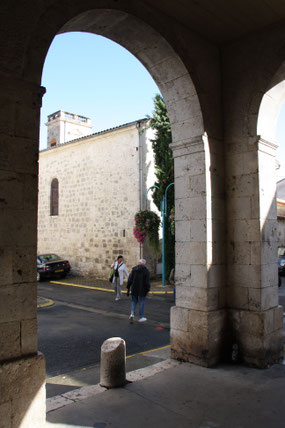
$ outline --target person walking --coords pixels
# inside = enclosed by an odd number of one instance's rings
[[[128,279],[127,288],[128,290],[127,293],[128,296],[131,288],[132,301],[131,306],[131,313],[129,319],[131,324],[133,322],[137,303],[139,303],[139,322],[144,322],[148,320],[144,315],[145,300],[148,293],[150,289],[150,275],[148,270],[145,265],[147,261],[144,259],[140,259],[137,266],[133,267]]]
[[[117,259],[111,266],[111,268],[114,268],[113,283],[115,289],[116,295],[115,301],[116,301],[120,300],[122,296],[121,289],[124,279],[124,273],[127,279],[128,279],[129,275],[122,255],[118,255]]]

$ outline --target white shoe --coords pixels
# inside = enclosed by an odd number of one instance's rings
[[[129,316],[129,320],[132,325],[134,318],[134,314],[132,314]]]
[[[143,317],[139,319],[139,322],[143,322],[147,321],[147,318]]]
[[[120,298],[118,297],[116,297],[115,300],[116,301],[120,300]]]

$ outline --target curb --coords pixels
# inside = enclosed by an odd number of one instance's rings
[[[92,290],[107,292],[112,293],[116,292],[112,289],[110,289],[99,287],[84,285],[70,283],[58,281],[50,281],[49,283],[53,284],[69,286],[88,289],[94,289]],[[170,294],[168,295],[173,295],[173,291],[151,291],[147,294],[152,295],[165,295]],[[123,290],[122,293],[122,294],[126,294],[128,292]]]
[[[45,302],[46,301],[45,303],[41,303],[37,304],[37,308],[39,309],[40,308],[48,307],[54,305],[54,301],[50,299],[44,298]]]
[[[68,392],[61,395],[55,396],[50,398],[46,400],[46,411],[47,413],[77,402],[81,401],[99,394],[107,391],[108,389],[97,384],[98,385],[85,386]],[[153,376],[158,373],[167,370],[167,369],[179,366],[181,363],[174,360],[168,359],[161,362],[152,365],[145,368],[135,370],[126,374],[127,382],[133,382],[140,381]]]

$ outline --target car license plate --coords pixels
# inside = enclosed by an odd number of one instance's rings
[[[65,269],[61,269],[54,271],[57,273],[65,271],[63,270]]]

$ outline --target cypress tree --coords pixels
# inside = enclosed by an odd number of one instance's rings
[[[151,140],[154,153],[155,170],[156,180],[155,185],[160,188],[153,191],[153,200],[158,209],[161,210],[161,202],[166,188],[170,183],[174,182],[174,162],[172,154],[172,151],[169,146],[172,141],[170,121],[168,115],[165,103],[161,95],[157,94],[154,98],[154,110],[153,115],[150,121],[150,125],[155,131],[155,136],[153,140]],[[171,269],[175,267],[175,235],[172,233],[169,218],[170,212],[174,207],[174,186],[172,186],[168,189],[167,196],[167,210],[165,222],[165,265],[166,278],[168,278]]]

